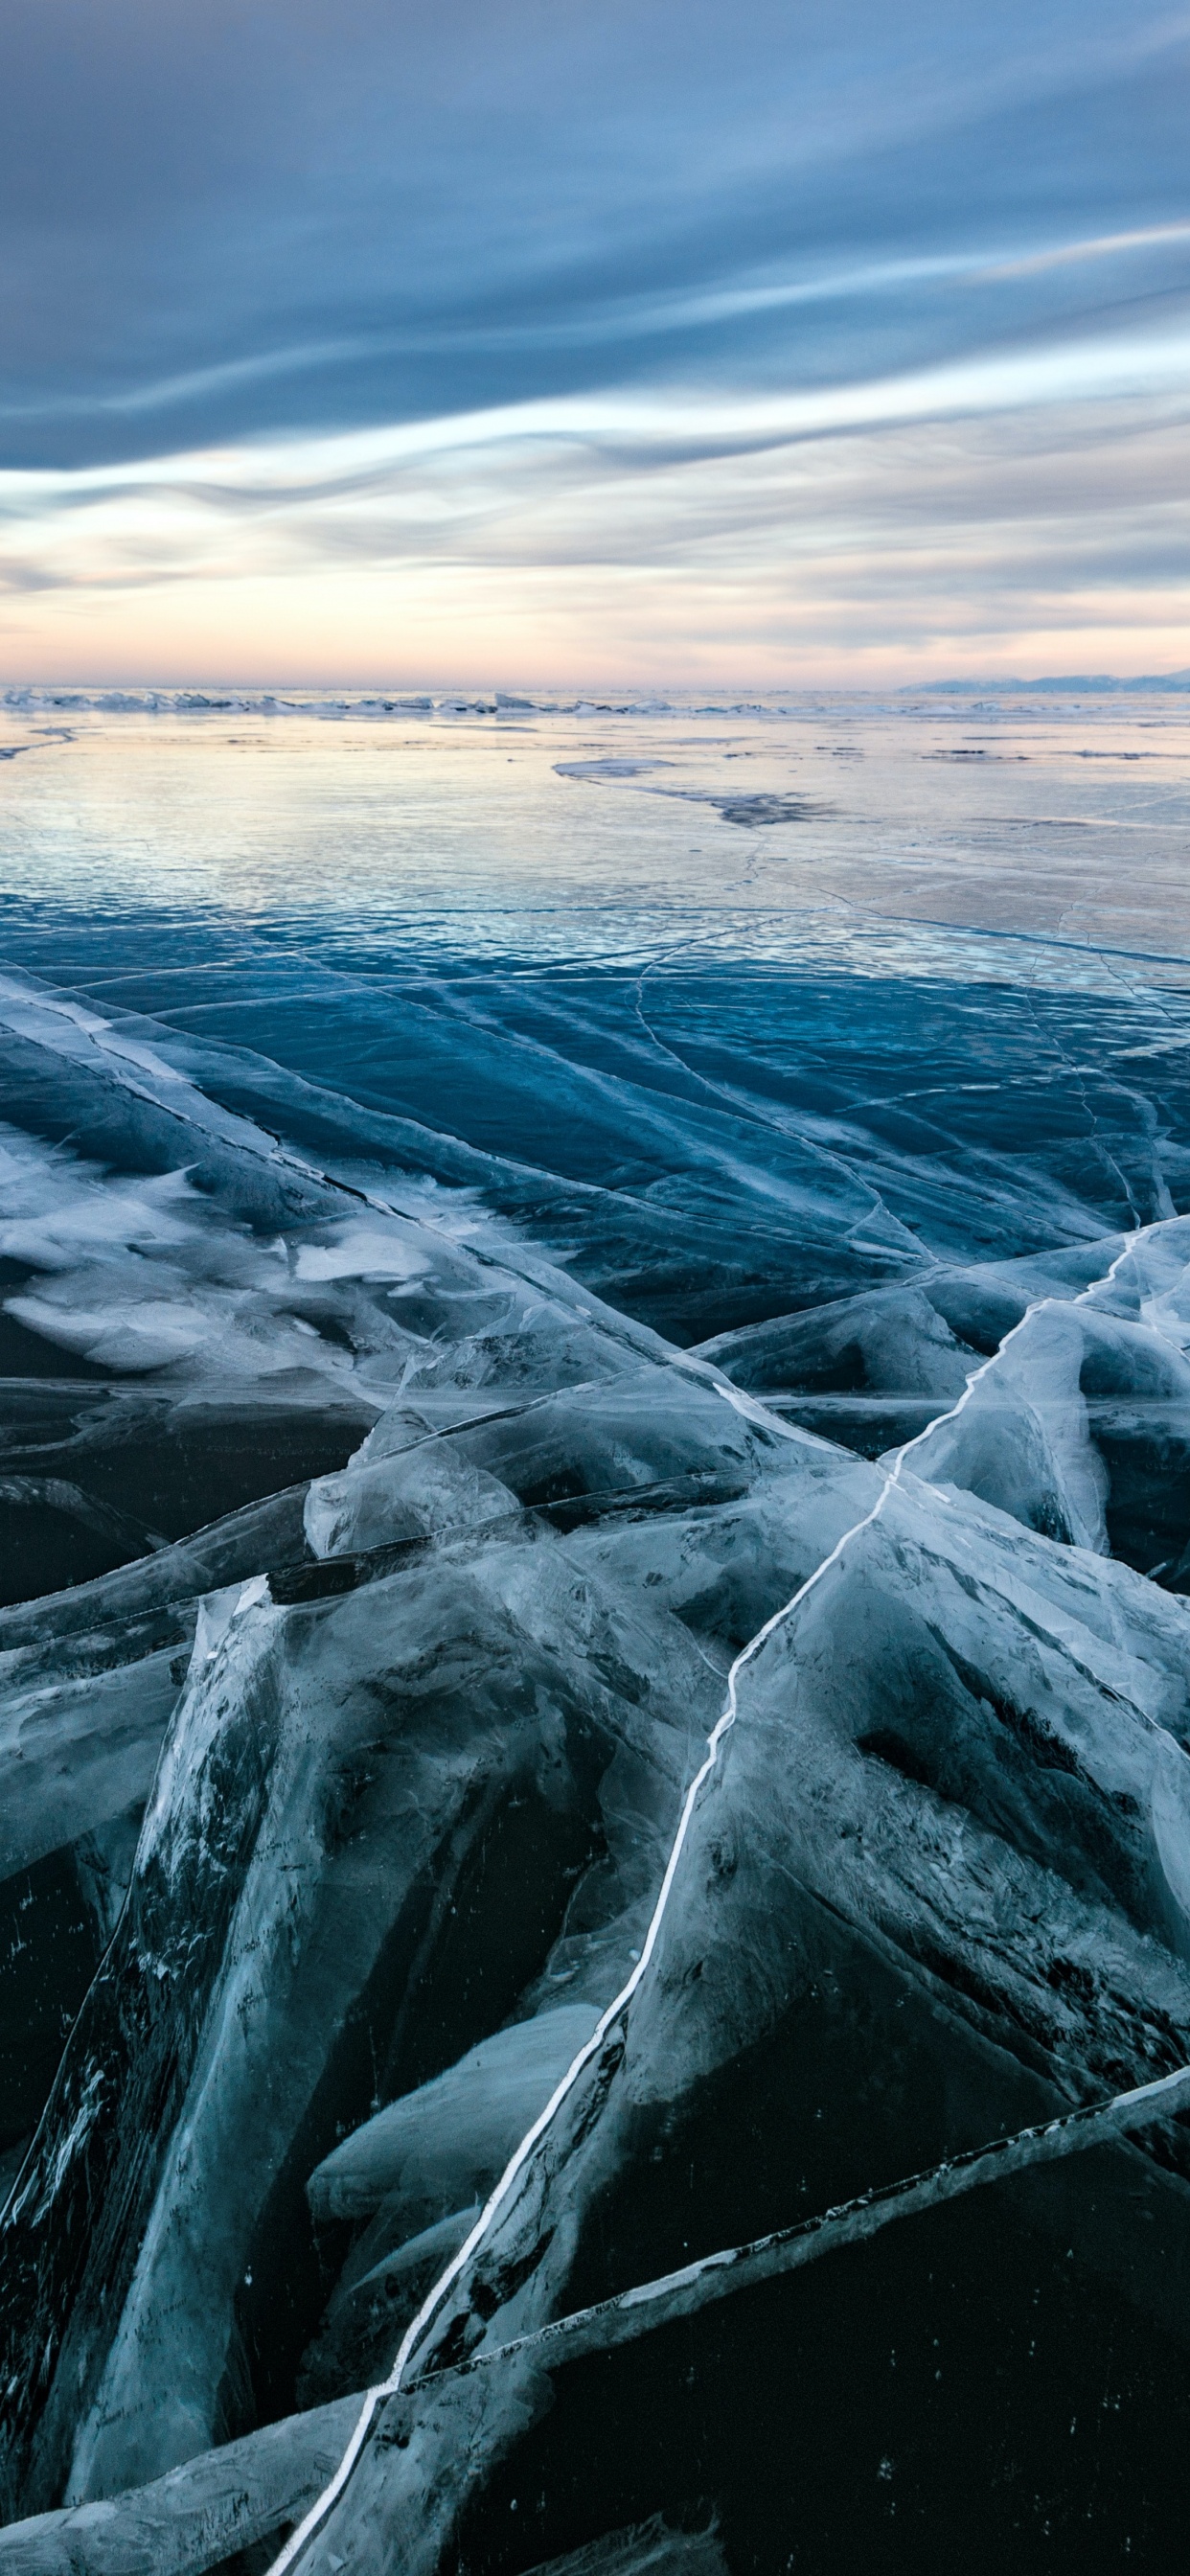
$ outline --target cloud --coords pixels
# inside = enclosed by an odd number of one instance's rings
[[[952,0],[798,0],[605,0],[598,11],[569,0],[453,0],[415,12],[406,1],[190,0],[0,0],[0,204],[7,250],[0,287],[0,524],[6,664],[157,670],[156,652],[262,656],[274,675],[329,650],[411,675],[423,648],[462,674],[482,644],[512,673],[587,632],[601,653],[713,650],[714,620],[731,655],[830,633],[830,651],[924,650],[1016,599],[1038,633],[1094,574],[1099,622],[1149,594],[1158,634],[1185,540],[1156,459],[1186,393],[1190,344],[1190,219],[1185,162],[1190,11],[1141,0],[1002,0],[995,11],[956,10]],[[1013,520],[1040,421],[1073,491],[1095,454],[1095,526],[1054,491]],[[848,585],[861,562],[872,627],[859,641]],[[1150,501],[1128,481],[1143,450],[1164,497]],[[926,536],[944,490],[970,514]],[[948,461],[983,453],[982,481]]]
[[[9,626],[12,676],[18,634],[40,636],[43,671],[83,676],[98,607],[119,644],[119,677],[315,683],[333,677],[385,684],[595,677],[771,679],[961,666],[997,636],[1033,638],[1039,660],[1052,667],[1055,638],[1092,623],[1103,663],[1141,669],[1186,657],[1169,639],[1190,601],[1190,532],[1183,493],[1190,403],[1190,335],[1116,339],[971,362],[867,386],[778,398],[628,391],[312,440],[246,444],[157,463],[0,479],[10,559],[44,587],[34,629]],[[219,632],[226,638],[217,665],[202,658]]]
[[[6,0],[1,8],[0,209],[5,227],[0,457],[14,466],[111,460],[251,434],[443,415],[686,371],[802,384],[955,356],[1022,322],[1087,309],[1089,236],[1128,234],[1135,294],[1185,260],[1186,13],[1108,0],[980,13],[929,0],[886,6],[779,0],[606,0],[599,11],[536,0],[447,0],[433,13],[382,0],[209,0],[204,10],[138,0]],[[946,290],[982,265],[1001,278],[972,303]]]

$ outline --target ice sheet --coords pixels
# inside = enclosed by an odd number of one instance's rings
[[[878,2563],[902,2497],[921,2565],[948,2564],[979,2503],[999,2548],[1010,2523],[993,2441],[1016,2445],[1020,2564],[1048,2568],[1045,2514],[1073,2533],[1097,2408],[1094,2568],[1176,2525],[1181,2477],[1168,2414],[1190,2396],[1190,2170],[1177,2112],[1052,2171],[1025,2171],[820,2260],[835,2289],[772,2281],[553,2380],[540,2329],[1013,2133],[1174,2073],[1190,2051],[1190,1043],[1175,868],[1186,746],[1170,711],[1098,716],[1098,748],[1161,753],[1160,795],[1079,764],[1084,710],[601,710],[465,707],[207,708],[73,706],[57,748],[5,771],[6,832],[77,803],[52,901],[15,871],[0,1015],[0,1513],[7,1538],[0,1663],[5,2463],[9,2512],[52,2519],[0,2546],[0,2564],[105,2566],[103,2503],[196,2569],[263,2540],[302,2569],[670,2565],[786,2567],[815,2514],[809,2566]],[[116,778],[180,782],[197,747],[224,893],[182,903],[168,822],[156,892],[115,902],[106,852]],[[836,2333],[856,2388],[781,2482],[774,2391],[827,2407]],[[961,721],[1021,747],[1009,788],[945,765]],[[213,790],[253,776],[255,877]],[[1111,884],[1141,851],[1167,906],[1163,960],[1138,878]],[[394,823],[378,743],[415,817]],[[266,793],[263,742],[292,745]]]

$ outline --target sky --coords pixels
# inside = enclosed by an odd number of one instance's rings
[[[277,685],[882,686],[957,674],[1175,670],[1190,663],[1190,9],[1129,0],[571,0],[113,0],[0,0],[0,681]]]

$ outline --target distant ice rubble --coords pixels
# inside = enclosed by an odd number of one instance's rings
[[[195,690],[112,690],[96,692],[16,686],[0,692],[0,710],[18,715],[90,713],[139,716],[202,716],[237,713],[265,719],[295,717],[316,720],[436,719],[570,716],[679,717],[746,715],[754,720],[787,714],[788,703],[774,699],[675,703],[659,697],[609,699],[525,697],[496,690],[479,694],[361,693],[349,697],[240,691],[221,695]]]
[[[41,1511],[59,1587],[0,1611],[1,1830],[13,1937],[40,1942],[13,2110],[2,2327],[8,2512],[0,2569],[210,2568],[283,2536],[327,2487],[359,2409],[419,2317],[407,2364],[303,2551],[308,2569],[445,2568],[505,2467],[541,2436],[553,2383],[530,2342],[491,2368],[461,2366],[576,2306],[1190,2058],[1190,1219],[1019,1262],[953,1267],[680,1351],[514,1245],[469,1244],[379,1189],[358,1200],[160,1064],[121,1057],[108,1033],[37,1012],[14,1004],[27,1091],[8,1153],[6,1510]],[[1097,2294],[1187,2345],[1190,2147],[1175,2117],[1098,2156],[1095,2192],[1012,2185],[1010,2224],[1078,2244]],[[573,2576],[722,2567],[706,2497],[681,2484],[618,2516],[592,2495]],[[735,1713],[696,1800],[683,1804],[725,1708]],[[537,2566],[529,2522],[489,2563]]]

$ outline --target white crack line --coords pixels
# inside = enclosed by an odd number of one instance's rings
[[[950,2157],[925,2170],[831,2206],[818,2215],[752,2241],[716,2251],[670,2273],[553,2320],[500,2344],[483,2346],[460,2364],[425,2376],[416,2386],[427,2391],[522,2353],[540,2354],[546,2367],[594,2352],[603,2353],[732,2294],[805,2266],[848,2245],[866,2241],[893,2222],[930,2211],[972,2191],[1127,2134],[1131,2128],[1184,2108],[1190,2089],[1190,2067],[1181,2067],[1144,2085]]]
[[[936,1428],[961,1416],[974,1391],[1036,1314],[1052,1307],[1078,1307],[1111,1283],[1140,1240],[1168,1220],[1127,1233],[1108,1270],[1070,1300],[1049,1294],[1032,1302],[993,1353],[970,1373],[957,1402],[896,1451],[873,1507],[845,1532],[788,1601],[775,1611],[741,1650],[729,1670],[725,1706],[708,1739],[706,1754],[686,1793],[662,1883],[638,1963],[513,2154],[475,2224],[407,2327],[388,2377],[366,2392],[358,2419],[336,2471],[272,2563],[267,2576],[286,2576],[345,2490],[379,2406],[400,2391],[408,2361],[454,2285],[486,2237],[542,2137],[642,1983],[654,1953],[692,1818],[703,1786],[717,1766],[721,1744],[737,1719],[739,1677],[777,1630],[790,1619],[858,1536],[881,1516],[908,1459]],[[720,1384],[718,1391],[743,1414],[752,1400]]]

